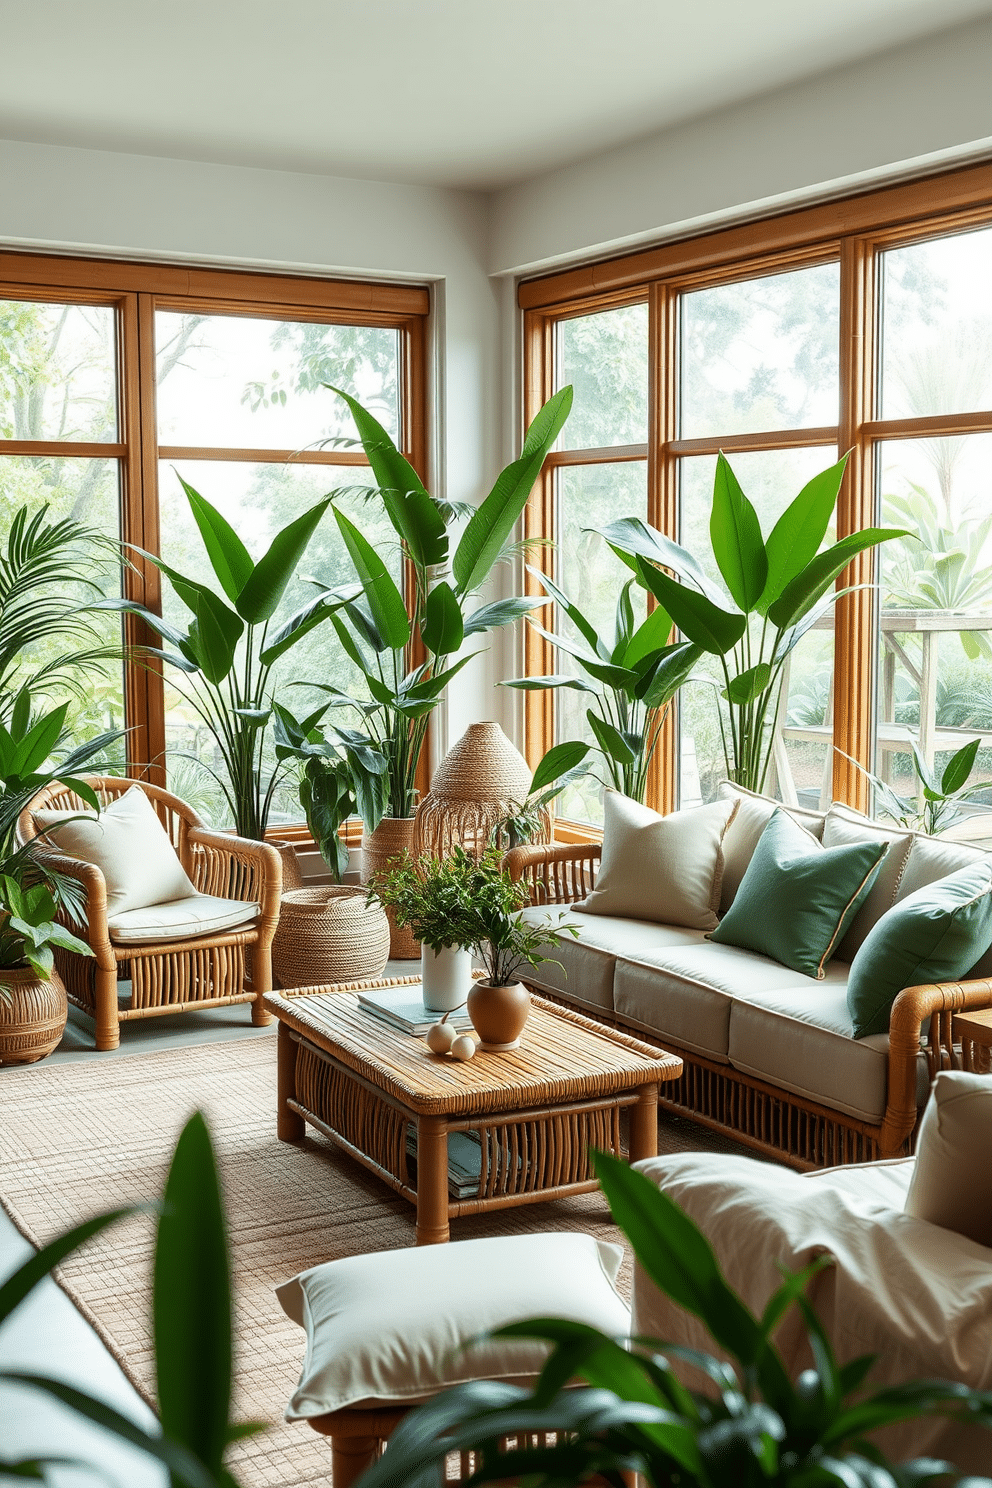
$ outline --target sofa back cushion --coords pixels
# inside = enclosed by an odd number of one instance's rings
[[[716,928],[723,864],[721,847],[726,828],[734,812],[734,802],[724,800],[663,816],[609,788],[604,796],[604,830],[601,861],[595,889],[574,907],[587,913],[656,921],[702,931]]]
[[[914,832],[912,849],[896,897],[897,903],[917,890],[965,867],[989,860],[989,854],[971,845]],[[992,947],[964,974],[965,978],[992,978]]]
[[[960,1071],[939,1072],[920,1127],[913,1174],[905,1203],[906,1213],[957,1232],[985,1246],[992,1247],[992,1186],[989,1182],[989,1154],[992,1149],[992,1080],[989,1076]]]
[[[836,951],[837,960],[850,963],[873,926],[894,903],[914,841],[914,833],[901,830],[895,825],[873,820],[835,802],[826,814],[822,840],[825,847],[888,842],[888,849],[881,862],[877,876]]]
[[[824,825],[824,813],[797,807],[782,807],[782,803],[725,780],[718,787],[718,799],[737,803],[737,809],[726,831],[723,843],[723,871],[719,909],[721,915],[726,913],[733,901],[760,837],[775,810],[781,808],[816,838],[821,839]]]

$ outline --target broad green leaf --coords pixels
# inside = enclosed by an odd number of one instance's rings
[[[932,800],[941,799],[941,792],[934,772],[928,764],[919,748],[918,744],[915,740],[910,743],[917,773],[924,786],[927,798]]]
[[[360,590],[357,598],[345,600],[344,611],[358,636],[377,654],[382,654],[391,649],[374,622],[368,603],[363,592]]]
[[[331,617],[331,622],[341,645],[349,659],[358,667],[366,677],[373,675],[369,662],[363,655],[355,639],[338,614],[334,613]]]
[[[582,679],[565,674],[552,674],[548,675],[524,677],[516,679],[502,681],[497,685],[511,687],[521,690],[542,690],[567,689],[596,694],[597,689]]]
[[[16,696],[11,715],[11,734],[14,739],[23,737],[29,727],[30,721],[31,699],[29,689],[23,685]]]
[[[638,757],[637,752],[626,738],[607,720],[600,717],[591,709],[587,709],[586,714],[587,720],[603,752],[623,766],[634,764]]]
[[[328,619],[334,605],[327,594],[321,594],[303,606],[291,616],[277,629],[270,642],[260,653],[260,661],[265,666],[270,666],[309,632]]]
[[[915,535],[904,529],[884,529],[868,528],[849,535],[829,549],[813,558],[786,587],[779,598],[768,609],[768,619],[781,631],[796,624],[825,593],[828,588],[858,554],[885,541]]]
[[[547,453],[564,424],[572,405],[572,387],[567,385],[554,395],[537,414],[527,433],[520,457],[502,471],[491,491],[472,515],[458,543],[452,562],[452,571],[458,595],[464,596],[475,590],[484,580],[501,554],[519,518],[542,467]]]
[[[390,521],[418,567],[424,569],[444,562],[449,551],[444,519],[412,466],[398,450],[386,430],[357,400],[330,384],[326,385],[348,404]]]
[[[673,628],[673,622],[667,612],[661,605],[657,605],[638,628],[633,632],[623,656],[619,659],[624,667],[633,668],[647,656],[664,648],[668,642]]]
[[[528,565],[527,571],[544,586],[547,591],[572,622],[595,653],[604,661],[611,661],[611,649],[599,635],[592,624],[553,581],[550,577],[534,567]]]
[[[725,601],[719,588],[709,577],[696,558],[684,548],[638,518],[621,518],[605,527],[584,529],[595,532],[605,540],[617,556],[637,573],[636,557],[640,557],[655,565],[670,569],[718,605]]]
[[[177,1141],[165,1188],[155,1253],[153,1293],[153,1315],[159,1407],[164,1432],[191,1451],[211,1473],[219,1474],[226,1442],[232,1380],[230,1272],[223,1206],[211,1140],[202,1114],[196,1112],[187,1123]]]
[[[669,701],[688,678],[703,654],[703,649],[693,642],[683,642],[670,647],[647,672],[638,685],[636,693],[647,709],[657,709]]]
[[[361,583],[373,620],[387,647],[397,650],[404,648],[410,640],[411,628],[403,598],[383,560],[359,530],[342,511],[335,509],[335,517]]]
[[[736,706],[746,706],[752,702],[766,690],[771,679],[771,667],[766,663],[760,663],[732,678],[724,694],[729,702]]]
[[[534,610],[542,608],[550,602],[536,596],[518,596],[496,601],[481,607],[464,620],[464,637],[501,627],[514,622]]]
[[[736,604],[747,614],[754,610],[765,588],[768,571],[768,563],[759,523],[753,507],[741,488],[728,462],[721,451],[717,459],[710,527],[711,544],[719,569]]]
[[[121,599],[106,599],[96,604],[91,608],[101,610],[105,609],[123,613],[131,613],[141,618],[154,632],[177,648],[182,647],[186,641],[186,636],[167,623],[163,618],[136,601]],[[191,607],[195,611],[195,597]]]
[[[178,572],[158,556],[134,545],[129,545],[132,550],[148,561],[167,577],[180,600],[195,614],[198,600],[202,594],[211,594],[209,587]],[[118,607],[132,610],[130,603],[113,600],[106,602],[106,607]]]
[[[548,750],[534,771],[528,792],[528,796],[534,795],[559,779],[561,775],[573,769],[583,761],[589,751],[590,745],[579,741],[566,741]]]
[[[952,795],[965,785],[974,766],[977,753],[981,743],[979,738],[965,745],[952,756],[945,768],[940,783],[942,793],[946,796]]]
[[[757,607],[762,614],[780,596],[786,587],[817,553],[825,537],[835,506],[848,458],[846,454],[842,459],[810,480],[777,520],[766,544],[768,567],[767,583]]]
[[[634,580],[630,579],[622,586],[618,597],[615,624],[615,645],[611,660],[619,664],[623,663],[624,655],[635,627],[634,613],[630,595]]]
[[[23,776],[38,770],[49,757],[63,729],[69,703],[64,703],[38,719],[22,737],[13,752],[9,775]]]
[[[185,492],[215,574],[229,600],[234,604],[254,571],[254,564],[239,536],[222,515],[176,472]]]
[[[601,662],[588,657],[579,646],[563,636],[550,633],[532,621],[535,632],[555,647],[573,656],[588,674],[610,686],[622,691],[633,687],[639,678],[633,669],[616,666],[608,662]]]
[[[463,658],[447,669],[431,677],[414,682],[405,679],[399,695],[406,702],[436,701],[449,683],[477,653],[473,653]]]
[[[742,637],[747,625],[746,615],[726,611],[716,605],[706,596],[676,581],[639,558],[637,562],[639,577],[661,603],[676,624],[690,640],[712,654],[723,655],[730,651]]]
[[[210,591],[204,591],[198,598],[195,619],[190,628],[190,640],[194,647],[204,675],[212,683],[220,683],[230,672],[234,662],[238,642],[244,630],[243,620]]]
[[[423,623],[421,627],[421,637],[427,650],[436,655],[448,655],[460,649],[464,636],[464,626],[460,604],[449,584],[442,580],[432,588],[427,598]]]
[[[269,548],[256,565],[237,598],[236,607],[240,616],[252,625],[269,621],[275,612],[305,550],[324,513],[332,503],[329,497],[323,499],[277,533]]]

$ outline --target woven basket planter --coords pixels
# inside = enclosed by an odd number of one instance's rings
[[[67,1020],[67,999],[65,987],[56,971],[46,979],[30,968],[3,970],[0,975],[0,1066],[33,1063],[50,1054],[60,1042]]]
[[[373,833],[366,836],[363,842],[363,879],[367,882],[375,874],[387,871],[404,852],[412,852],[414,845],[414,818],[383,818]],[[389,956],[394,959],[419,959],[421,952],[420,943],[409,928],[396,925],[393,911],[388,911],[388,917],[391,933]]]
[[[362,980],[381,976],[389,955],[390,929],[382,907],[365,903],[366,890],[358,887],[319,886],[288,891],[282,895],[279,921],[272,944],[273,978],[279,987],[287,988]]]

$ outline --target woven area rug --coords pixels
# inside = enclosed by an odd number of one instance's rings
[[[280,1312],[273,1287],[304,1268],[345,1255],[410,1246],[414,1241],[414,1209],[328,1142],[310,1132],[301,1147],[279,1142],[275,1135],[276,1038],[257,1037],[160,1052],[7,1071],[0,1080],[0,1167],[3,1205],[27,1238],[40,1243],[96,1211],[158,1196],[174,1140],[191,1111],[200,1107],[208,1117],[220,1161],[232,1239],[237,1339],[236,1414],[272,1422],[269,1431],[232,1449],[230,1464],[242,1488],[309,1488],[330,1482],[329,1444],[303,1423],[287,1424],[282,1417],[303,1357],[303,1333]],[[149,1337],[150,1266],[153,1220],[143,1216],[115,1227],[65,1264],[60,1278],[64,1288],[95,1325],[132,1380],[150,1398],[155,1391]],[[454,1238],[555,1229],[578,1229],[612,1240],[620,1239],[599,1194],[459,1220],[453,1227]],[[661,1150],[736,1148],[686,1121],[662,1122]],[[621,1277],[629,1291],[630,1256]]]

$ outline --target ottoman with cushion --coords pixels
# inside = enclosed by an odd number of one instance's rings
[[[552,1316],[583,1322],[619,1338],[630,1332],[630,1312],[614,1286],[623,1257],[622,1248],[573,1231],[505,1236],[349,1257],[311,1269],[277,1288],[285,1313],[306,1330],[306,1351],[300,1381],[287,1409],[287,1420],[302,1420],[331,1439],[333,1488],[347,1488],[373,1459],[406,1410],[449,1386],[475,1379],[496,1379],[524,1385],[534,1382],[549,1351],[546,1344],[521,1338],[472,1343],[482,1334],[527,1317]]]

